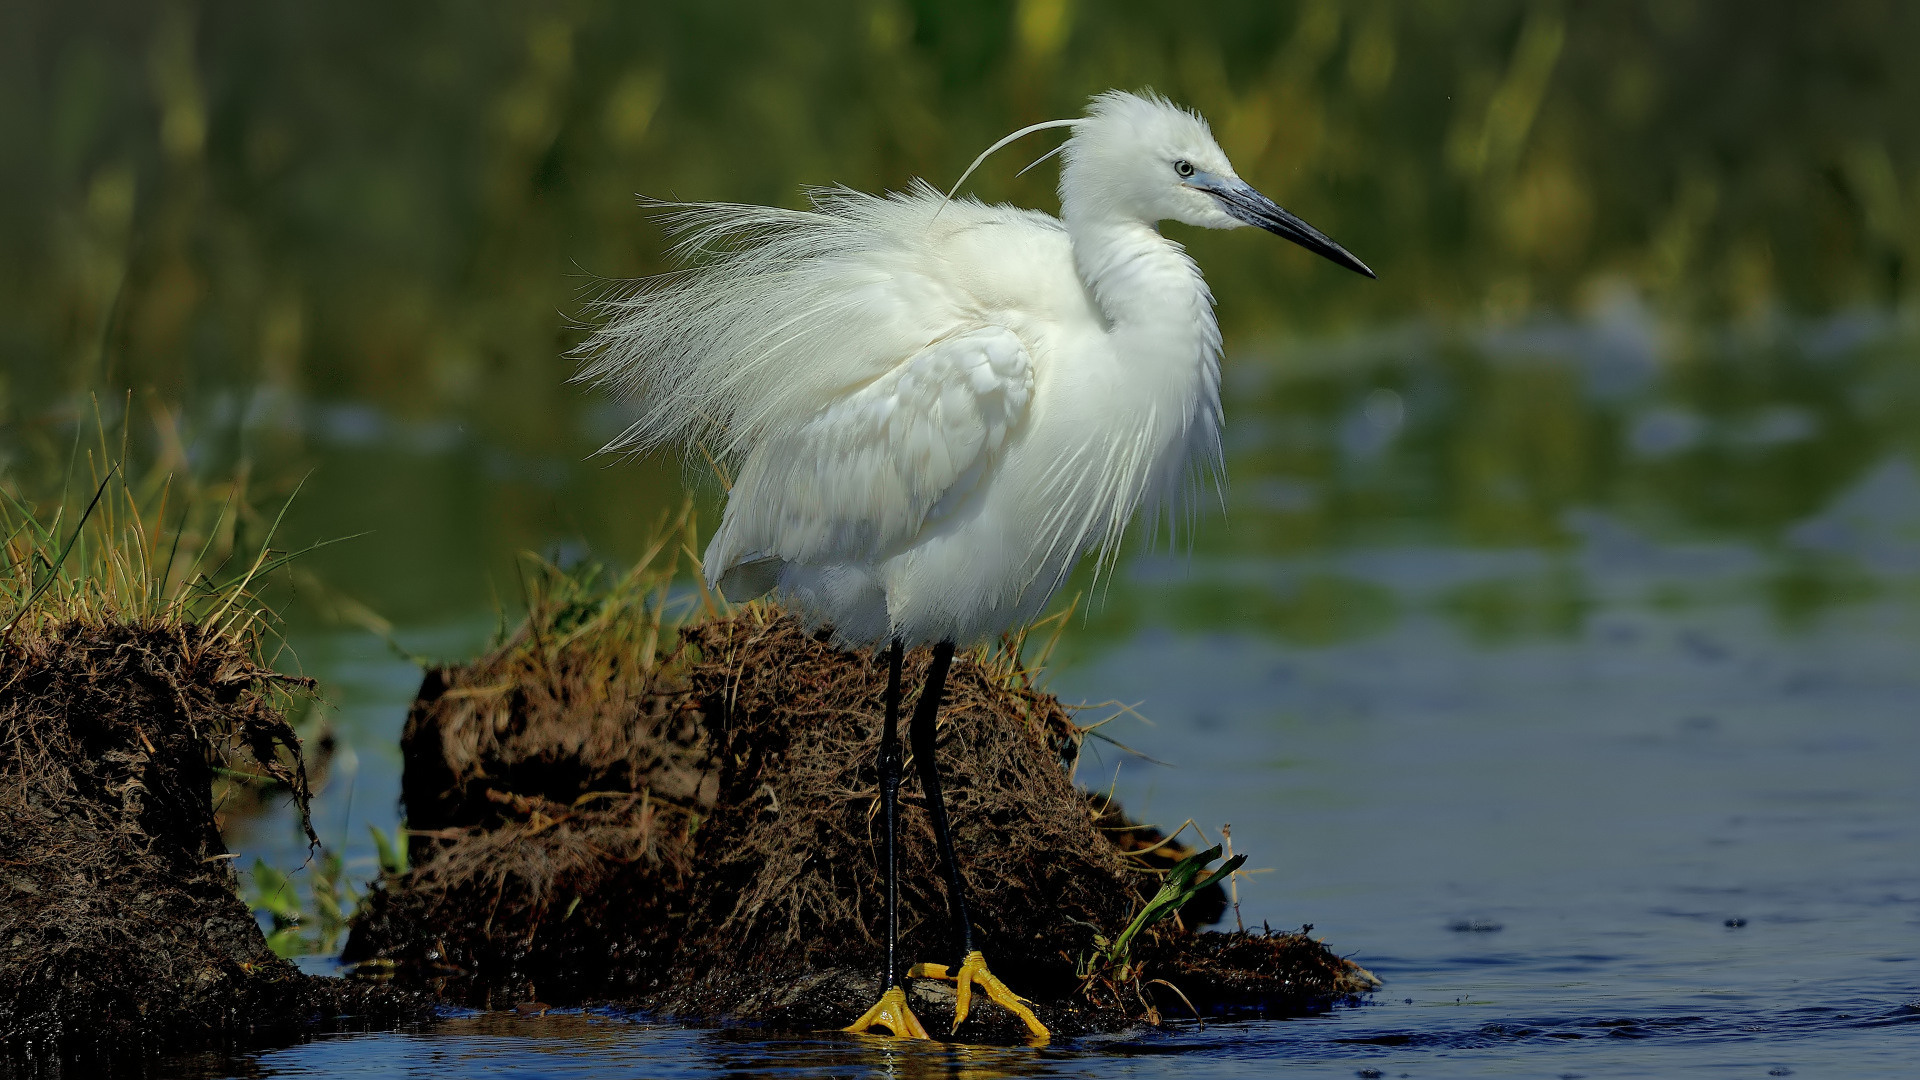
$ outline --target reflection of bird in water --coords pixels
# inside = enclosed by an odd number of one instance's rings
[[[1059,185],[1062,216],[946,198],[922,183],[884,199],[837,187],[814,192],[812,211],[725,204],[667,204],[668,217],[694,267],[645,282],[600,306],[605,322],[583,347],[583,379],[609,384],[641,401],[641,417],[611,448],[633,450],[705,442],[739,464],[721,523],[705,554],[705,575],[731,601],[771,593],[847,647],[888,644],[889,673],[879,765],[886,847],[887,956],[881,1000],[849,1029],[926,1037],[900,986],[895,858],[898,797],[904,763],[897,730],[903,650],[931,642],[935,658],[909,727],[913,753],[947,877],[956,965],[918,964],[910,974],[958,980],[957,1029],[975,984],[1044,1038],[1047,1030],[975,950],[934,759],[934,721],[954,650],[1032,621],[1084,553],[1110,559],[1136,509],[1168,509],[1191,472],[1219,469],[1218,333],[1209,292],[1194,261],[1156,229],[1167,218],[1208,229],[1258,225],[1371,278],[1361,261],[1239,179],[1202,119],[1157,97],[1111,92],[1095,97],[1085,117],[1033,125],[991,147],[1044,128],[1069,127]]]

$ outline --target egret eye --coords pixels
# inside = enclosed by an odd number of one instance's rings
[[[1174,169],[1177,175],[1184,179],[1192,177],[1196,171],[1193,165],[1187,159],[1178,159],[1173,162]]]

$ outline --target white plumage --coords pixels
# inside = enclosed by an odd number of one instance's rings
[[[691,268],[642,283],[598,306],[605,322],[582,347],[582,378],[611,385],[640,401],[640,417],[609,449],[633,451],[698,443],[737,466],[722,522],[705,553],[706,577],[733,601],[770,591],[845,644],[974,642],[1033,619],[1084,553],[1112,554],[1136,511],[1170,507],[1189,476],[1219,468],[1219,333],[1199,267],[1156,227],[1166,218],[1218,229],[1256,223],[1371,276],[1359,261],[1240,181],[1203,120],[1156,97],[1110,92],[1095,98],[1085,118],[1040,126],[1071,126],[1059,187],[1062,215],[946,198],[922,182],[883,198],[838,188],[813,191],[811,211],[724,204],[663,204]]]

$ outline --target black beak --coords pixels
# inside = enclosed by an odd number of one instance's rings
[[[1376,278],[1375,273],[1350,252],[1304,221],[1276,204],[1246,183],[1238,180],[1206,185],[1202,188],[1217,199],[1228,213],[1240,221],[1267,230],[1368,278]]]

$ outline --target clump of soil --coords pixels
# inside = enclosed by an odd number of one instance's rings
[[[257,666],[247,648],[191,624],[93,625],[72,621],[0,643],[0,1059],[137,1058],[159,1050],[287,1037],[352,1014],[378,1022],[424,1015],[424,1004],[337,980],[310,979],[269,951],[249,909],[236,895],[234,872],[218,831],[210,793],[215,768],[242,751],[305,806],[308,791],[297,740],[275,701],[276,690],[305,684]]]
[[[384,883],[356,926],[344,958],[474,1004],[622,1000],[689,1019],[809,1029],[844,1026],[877,997],[882,945],[876,774],[885,668],[878,658],[842,653],[775,610],[756,606],[686,627],[676,652],[652,664],[581,634],[560,645],[540,642],[538,618],[490,658],[428,673],[403,739],[408,822],[430,840],[410,874]],[[979,944],[998,973],[1060,1034],[1136,1024],[1149,1004],[1171,1017],[1186,1006],[1156,984],[1130,995],[1086,994],[1075,971],[1096,927],[1115,932],[1156,889],[1172,847],[1140,856],[1144,831],[1070,781],[1080,733],[1057,700],[1037,690],[1007,654],[957,657],[938,724],[941,764]],[[1368,973],[1300,934],[1196,934],[1193,924],[1219,916],[1225,901],[1215,889],[1139,942],[1134,955],[1204,1010],[1310,1011],[1378,985]],[[909,959],[951,963],[945,889],[931,829],[910,778],[902,795],[902,948]],[[914,979],[915,1006],[931,1031],[945,1033],[953,1016],[950,984]],[[959,1038],[994,1042],[1022,1036],[1020,1024],[990,1004],[976,1005]],[[930,654],[909,654],[905,686],[921,685]]]
[[[877,758],[885,677],[881,663],[833,648],[788,620],[745,617],[695,626],[686,637],[702,658],[687,674],[691,696],[702,703],[719,768],[720,812],[697,833],[695,860],[705,871],[685,930],[689,954],[717,960],[678,970],[665,1000],[670,1008],[702,1015],[736,1011],[791,1026],[830,1026],[856,1017],[878,993],[856,978],[798,991],[822,971],[876,969],[883,944]],[[1067,1000],[1076,984],[1074,962],[1088,942],[1082,923],[1118,928],[1152,887],[1101,834],[1061,763],[1053,733],[1072,730],[1067,714],[1053,698],[1015,686],[966,657],[953,665],[937,731],[956,843],[979,945],[1002,978],[1039,1002]],[[901,946],[905,957],[956,964],[946,917],[947,898],[933,833],[910,784],[901,829]],[[931,653],[920,649],[904,665],[904,686],[922,684]],[[989,1006],[982,1019],[1001,1017]]]
[[[406,877],[374,892],[362,909],[343,959],[376,961],[367,974],[392,966],[457,1001],[485,1008],[545,996],[555,1001],[631,999],[655,989],[683,926],[695,824],[712,810],[716,786],[700,714],[688,696],[654,660],[650,640],[628,621],[554,642],[555,617],[538,613],[507,646],[470,665],[429,671],[403,729],[403,792],[414,867]]]

